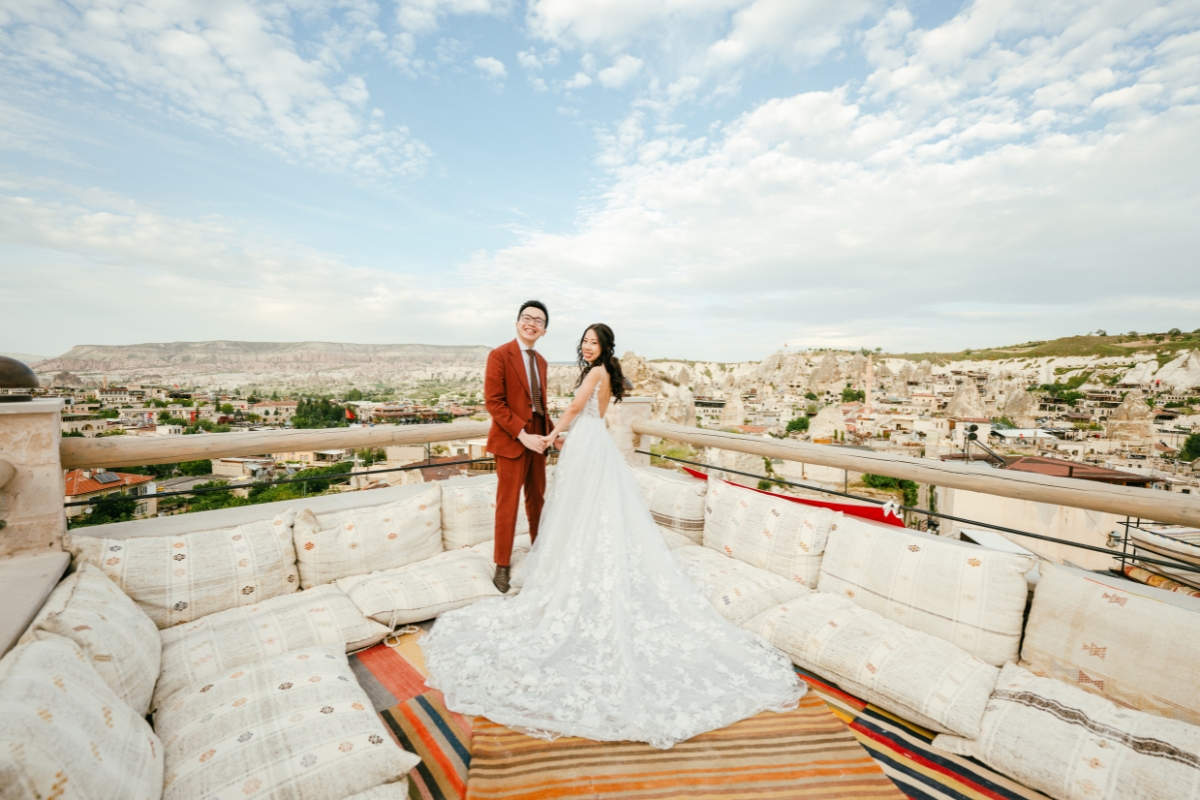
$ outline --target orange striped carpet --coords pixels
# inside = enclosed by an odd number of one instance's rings
[[[467,782],[467,800],[551,800],[559,798],[630,798],[662,800],[673,798],[728,800],[735,798],[874,798],[900,800],[906,798],[816,692],[804,696],[797,710],[782,714],[765,712],[724,729],[703,734],[665,751],[640,743],[601,743],[567,736],[551,742],[526,736],[480,717],[473,720],[473,743]]]

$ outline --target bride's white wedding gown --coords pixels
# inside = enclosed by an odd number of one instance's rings
[[[634,477],[616,447],[598,410],[598,386],[571,428],[527,563],[525,581],[519,595],[480,600],[469,607],[442,614],[421,644],[430,676],[427,684],[444,692],[447,708],[541,736],[572,735],[600,741],[640,740],[664,749],[703,732],[721,728],[765,710],[782,711],[794,708],[805,690],[787,658],[760,637],[725,620],[678,565],[646,507]]]

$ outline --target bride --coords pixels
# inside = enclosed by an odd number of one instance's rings
[[[595,324],[586,329],[578,349],[581,372],[576,395],[546,441],[553,442],[567,426],[571,427],[541,519],[540,534],[527,558],[525,583],[519,595],[485,599],[467,607],[442,614],[421,644],[430,675],[428,685],[443,691],[449,710],[482,717],[544,739],[568,734],[599,741],[643,741],[663,750],[703,732],[721,728],[765,710],[783,711],[795,708],[805,690],[787,658],[760,637],[725,620],[677,564],[644,503],[639,488],[609,434],[603,418],[610,401],[620,402],[625,382],[614,352],[614,334],[606,324]]]

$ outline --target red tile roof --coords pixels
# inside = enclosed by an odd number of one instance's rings
[[[1010,458],[1005,469],[1058,477],[1068,477],[1124,485],[1143,485],[1156,482],[1155,478],[1139,474],[1110,469],[1089,464],[1059,459],[1029,456],[1025,457]]]
[[[100,481],[95,478],[101,472],[93,471],[90,478],[84,478],[84,470],[70,470],[65,477],[65,496],[71,497],[90,494],[95,492],[119,490],[153,481],[152,476],[108,472],[103,474],[116,476],[119,480],[106,483]]]

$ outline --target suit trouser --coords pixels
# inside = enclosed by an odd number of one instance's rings
[[[510,565],[521,491],[524,488],[526,513],[528,517],[531,540],[536,540],[544,500],[546,455],[526,448],[520,456],[513,458],[495,455],[496,469],[498,478],[494,542],[494,563],[499,566]],[[536,435],[545,435],[545,418],[535,413],[525,429],[529,433]]]

